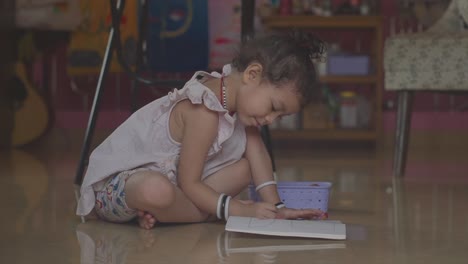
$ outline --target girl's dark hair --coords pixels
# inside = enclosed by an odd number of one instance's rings
[[[247,39],[241,44],[239,52],[232,62],[232,66],[240,72],[244,71],[250,63],[257,62],[263,66],[263,73],[262,77],[272,84],[279,86],[290,82],[294,82],[298,93],[301,97],[301,106],[304,106],[311,101],[316,99],[320,94],[317,77],[313,61],[321,59],[324,54],[326,48],[325,43],[313,35],[309,33],[294,30],[287,33],[279,33],[261,36],[256,38]]]

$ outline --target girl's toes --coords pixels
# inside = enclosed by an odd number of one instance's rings
[[[156,221],[154,217],[153,217],[149,219],[148,218],[148,223],[153,224],[156,222]]]
[[[152,215],[147,213],[142,213],[145,215],[139,216],[138,222],[139,220],[140,227],[142,227],[144,229],[150,229],[154,227],[154,224],[158,221]]]

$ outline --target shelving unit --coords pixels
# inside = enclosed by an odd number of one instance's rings
[[[356,30],[371,30],[373,38],[372,49],[370,53],[371,58],[372,72],[370,75],[362,76],[341,76],[328,75],[320,77],[320,82],[324,84],[359,84],[371,86],[373,91],[371,104],[372,110],[371,127],[364,129],[343,129],[339,128],[331,129],[311,129],[289,130],[271,130],[273,139],[282,140],[336,140],[359,141],[377,141],[381,134],[382,120],[382,111],[381,106],[383,82],[383,68],[382,49],[383,45],[382,20],[381,16],[334,16],[328,17],[299,15],[301,16],[271,16],[263,19],[263,24],[267,29],[276,30],[283,30],[291,28],[339,30],[345,29]]]

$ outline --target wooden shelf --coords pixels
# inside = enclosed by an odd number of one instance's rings
[[[279,140],[334,140],[367,141],[372,141],[376,140],[376,132],[372,130],[356,129],[302,129],[300,130],[270,130],[273,138]]]
[[[308,15],[310,16],[303,15],[297,16],[279,16],[275,15],[263,19],[263,24],[268,27],[273,28],[287,28],[292,27],[315,28],[369,28],[380,27],[382,18],[379,16],[334,16],[328,17]]]
[[[378,79],[377,76],[373,75],[367,76],[332,76],[328,75],[330,76],[320,76],[320,82],[325,83],[330,83],[328,84],[336,83],[340,84],[341,83],[362,84],[373,84],[377,83]]]
[[[377,141],[381,133],[382,115],[382,111],[380,107],[380,103],[382,99],[383,75],[383,60],[382,53],[383,41],[382,16],[333,16],[329,17],[306,15],[300,15],[282,16],[277,15],[263,18],[263,24],[266,28],[279,31],[290,28],[315,29],[331,31],[340,30],[370,30],[372,33],[372,45],[369,49],[369,53],[373,67],[373,73],[365,76],[341,76],[327,75],[319,77],[321,83],[328,84],[366,84],[373,87],[370,97],[370,104],[377,107],[373,108],[371,124],[374,126],[370,129],[318,129],[288,130],[271,130],[272,138],[276,140],[301,140],[305,141],[310,140],[347,141]]]

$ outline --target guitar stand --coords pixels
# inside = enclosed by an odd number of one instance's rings
[[[97,84],[89,119],[85,133],[84,140],[81,151],[79,162],[74,181],[75,187],[75,197],[77,200],[77,204],[80,197],[80,189],[84,175],[84,169],[87,164],[87,158],[89,154],[89,150],[94,131],[96,121],[99,109],[104,81],[108,73],[114,47],[114,42],[116,41],[115,34],[115,30],[113,25],[112,25],[109,32],[108,40]],[[118,12],[121,12],[120,0],[117,3],[117,7]],[[81,220],[84,224],[85,220],[82,215]]]
[[[74,180],[75,190],[75,196],[78,203],[80,196],[80,189],[83,179],[85,166],[87,165],[90,145],[94,133],[95,125],[99,111],[104,81],[109,72],[109,68],[116,41],[120,41],[115,34],[116,29],[113,25],[120,25],[120,23],[112,23],[109,33],[108,40],[98,80],[87,126],[81,150],[78,166]],[[254,34],[254,30],[255,0],[242,0],[241,35],[243,39]],[[136,73],[138,74],[142,64],[143,52],[142,45],[144,40],[143,34],[146,28],[145,19],[141,19],[138,25],[138,35],[137,52]],[[276,170],[273,156],[271,140],[268,126],[262,126],[261,130],[261,134],[272,161],[274,175],[276,180]],[[136,111],[136,93],[138,86],[138,80],[133,80],[132,85],[132,111]],[[148,6],[147,0],[140,0],[141,15],[147,18]],[[118,13],[123,14],[123,9],[122,0],[117,0],[116,9]],[[85,221],[84,217],[80,217],[83,224]],[[110,0],[111,5],[116,0]]]

